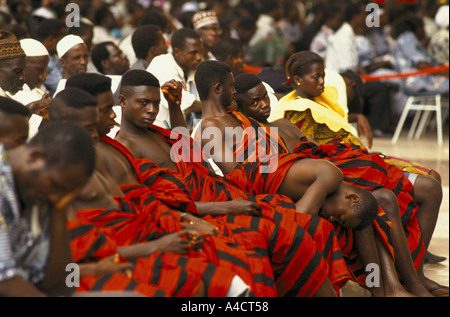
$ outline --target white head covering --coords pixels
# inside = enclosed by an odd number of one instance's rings
[[[449,26],[449,5],[442,5],[438,10],[435,17],[435,21],[438,26],[442,28],[445,28]]]
[[[215,12],[216,11],[199,11],[193,15],[192,20],[194,27],[195,31],[205,26],[216,23],[217,23],[218,25],[219,21]]]
[[[37,56],[45,56],[49,55],[48,51],[44,45],[41,42],[31,38],[26,38],[21,40],[20,39],[20,44],[26,55],[26,56],[30,57]]]
[[[84,43],[83,39],[79,36],[71,34],[64,36],[59,42],[58,42],[56,47],[57,53],[59,58],[63,57],[70,49],[79,44],[84,44]]]

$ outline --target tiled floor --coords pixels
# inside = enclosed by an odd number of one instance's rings
[[[448,122],[444,129],[444,142],[442,146],[438,146],[435,130],[431,129],[419,140],[407,140],[407,129],[404,130],[397,144],[392,144],[390,139],[375,139],[372,150],[381,152],[406,159],[412,160],[425,165],[438,171],[442,177],[442,182],[444,194],[439,216],[433,237],[429,247],[430,251],[438,255],[447,257],[447,260],[438,264],[425,264],[424,269],[425,275],[435,281],[443,285],[449,286],[449,185],[449,129]],[[351,282],[346,285],[342,291],[342,296],[347,297],[364,297],[371,296],[369,292],[361,288],[354,283]]]

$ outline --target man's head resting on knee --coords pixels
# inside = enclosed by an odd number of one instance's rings
[[[320,216],[332,222],[336,222],[343,227],[358,230],[362,230],[373,222],[378,212],[378,203],[372,193],[364,189],[347,184],[343,182],[339,187],[337,191],[327,197],[319,212]]]
[[[71,122],[52,122],[47,124],[27,143],[10,150],[7,154],[12,170],[18,196],[23,206],[30,206],[36,204],[50,204],[56,207],[62,207],[60,204],[85,184],[94,171],[95,165],[95,151],[92,139],[87,131],[78,124]]]

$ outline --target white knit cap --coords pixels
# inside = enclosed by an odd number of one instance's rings
[[[438,10],[435,16],[435,21],[438,26],[442,28],[445,28],[449,26],[449,5],[442,5]]]
[[[47,56],[49,55],[48,51],[44,45],[41,42],[31,38],[26,38],[21,40],[20,39],[20,44],[26,55],[27,56],[31,57],[36,56]]]
[[[63,57],[70,49],[79,44],[84,44],[84,43],[83,39],[79,36],[71,34],[64,36],[59,42],[58,42],[56,47],[57,53],[59,58]]]

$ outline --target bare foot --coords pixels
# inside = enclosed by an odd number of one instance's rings
[[[423,276],[419,276],[423,284],[428,291],[432,296],[438,296],[436,297],[445,296],[449,297],[449,288],[446,286],[441,285],[434,281],[422,275]]]
[[[448,297],[449,295],[449,288],[446,286],[440,285],[438,285],[430,289],[427,290],[434,296],[439,297]]]
[[[417,297],[417,296],[410,293],[405,290],[399,290],[397,291],[396,291],[388,293],[385,294],[385,297]]]

